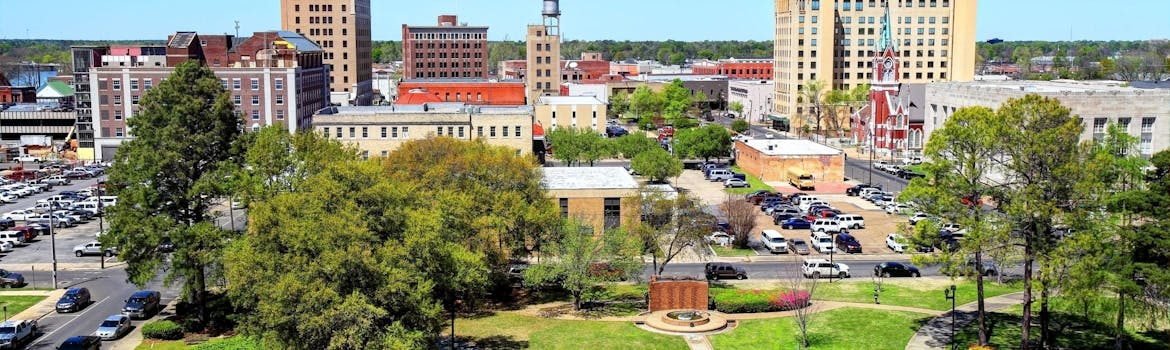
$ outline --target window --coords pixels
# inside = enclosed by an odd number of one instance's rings
[[[447,127],[447,136],[449,137],[453,137],[454,135],[454,127],[449,127],[451,126]]]
[[[560,213],[563,218],[567,218],[568,216],[568,199],[566,198],[560,198],[559,201]]]
[[[115,110],[114,113],[114,120],[122,120],[123,118],[123,114],[122,110]]]
[[[152,78],[148,78],[143,80],[145,90],[147,91],[151,90],[153,84],[153,80]]]
[[[132,105],[137,105],[139,102],[139,95],[135,95],[137,94],[133,95],[132,96]]]
[[[252,97],[251,95],[252,105],[257,106],[258,106],[260,101],[258,95],[253,95]]]
[[[322,128],[323,132],[323,136],[327,138],[330,136],[330,128],[328,127],[324,127]]]
[[[139,90],[139,79],[131,79],[130,81],[131,85],[130,89],[133,90]]]
[[[387,127],[381,127],[380,132],[381,132],[380,134],[382,139],[386,139],[387,137]]]
[[[811,10],[819,10],[820,6],[819,0],[812,0],[811,3]]]
[[[233,101],[236,106],[238,106],[242,104],[242,97],[239,95],[233,95]]]
[[[465,127],[462,126],[458,127],[458,137],[462,139],[463,137],[464,139],[464,128]]]
[[[274,86],[276,90],[283,90],[284,88],[284,82],[282,78],[276,78],[274,82]]]
[[[350,127],[349,130],[349,138],[353,139],[356,138],[356,128],[354,127]]]
[[[391,130],[391,138],[393,139],[397,139],[398,137],[398,127],[392,127]]]
[[[1103,139],[1107,122],[1107,118],[1095,118],[1093,128],[1094,137],[1099,140]]]
[[[605,198],[604,201],[603,213],[604,217],[604,225],[605,229],[611,229],[620,227],[620,198]]]
[[[119,79],[113,79],[112,82],[112,89],[115,90],[121,90],[121,80]]]
[[[221,78],[221,87],[225,90],[229,89],[228,88],[228,79],[224,78]]]
[[[506,138],[509,133],[509,127],[507,126],[503,126],[502,129],[502,137],[504,137]]]
[[[282,95],[276,95],[275,98],[275,103],[278,105],[283,105],[284,101],[284,96]]]
[[[402,137],[405,138],[409,138],[409,127],[404,127],[406,126],[402,127]]]
[[[1152,133],[1154,128],[1155,118],[1151,118],[1147,117],[1148,118],[1142,118],[1141,129],[1141,133]]]
[[[275,111],[277,121],[278,120],[284,120],[285,115],[284,114],[284,110],[281,110],[279,109]]]
[[[484,135],[484,133],[483,126],[477,126],[477,136],[479,137],[483,137]]]
[[[240,90],[241,88],[241,79],[237,78],[233,78],[232,81],[233,86],[233,90]]]
[[[368,160],[369,158],[368,150],[363,150],[361,154],[363,160]]]
[[[251,90],[259,90],[259,79],[257,78],[251,78],[250,81],[250,86]]]
[[[123,137],[123,128],[115,128],[115,137]]]
[[[122,104],[122,100],[121,95],[114,95],[114,105],[120,105]]]
[[[252,120],[258,120],[260,119],[260,115],[259,110],[252,110],[251,113]]]
[[[341,127],[337,127],[336,130],[336,138],[340,139],[341,137],[342,139],[342,133],[343,131]]]
[[[384,158],[388,156],[388,151],[384,150],[382,151],[381,152],[381,157],[383,157]],[[344,20],[344,17],[343,18]]]
[[[515,137],[522,137],[521,128],[518,124],[515,128]]]
[[[368,138],[368,127],[362,127],[361,129],[362,133],[361,134],[363,139]]]

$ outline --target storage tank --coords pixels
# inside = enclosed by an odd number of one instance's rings
[[[545,16],[560,16],[559,7],[559,0],[543,0],[543,9],[542,14]]]

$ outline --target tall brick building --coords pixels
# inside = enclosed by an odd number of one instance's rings
[[[562,79],[560,62],[560,19],[559,2],[555,0],[543,0],[542,17],[544,23],[528,25],[526,35],[526,65],[527,73],[525,78],[527,87],[527,98],[530,103],[534,103],[539,96],[559,96]]]
[[[324,63],[332,66],[329,76],[330,89],[333,93],[332,102],[342,104],[371,105],[373,96],[372,75],[370,0],[281,0],[281,24],[283,29],[301,34],[312,40],[324,50]]]
[[[488,50],[487,37],[488,26],[470,26],[458,23],[456,15],[440,15],[436,26],[416,26],[402,25],[402,33],[404,69],[403,78],[410,79],[463,78],[484,79],[488,78]]]
[[[132,137],[125,121],[138,112],[139,99],[173,72],[175,66],[189,60],[199,60],[209,66],[220,79],[222,88],[228,91],[246,130],[255,130],[265,125],[284,124],[291,131],[309,128],[313,113],[329,104],[328,70],[324,63],[324,52],[313,41],[295,33],[284,31],[256,32],[250,38],[238,38],[228,35],[213,35],[203,36],[193,32],[179,32],[169,37],[165,46],[112,47],[99,49],[84,47],[74,48],[75,67],[84,66],[84,74],[76,74],[78,85],[86,88],[77,90],[78,101],[85,101],[86,108],[79,104],[78,117],[79,131],[83,125],[94,133],[91,144],[78,132],[82,156],[92,154],[93,159],[111,159],[119,144]]]

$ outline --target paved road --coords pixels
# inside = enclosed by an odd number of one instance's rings
[[[0,259],[0,267],[15,270],[29,269],[32,264],[42,264],[51,263],[53,259],[53,244],[55,240],[57,262],[63,266],[84,263],[100,264],[103,258],[98,256],[75,257],[72,250],[73,246],[96,240],[96,234],[99,230],[98,226],[109,227],[100,217],[95,217],[89,221],[81,223],[73,227],[65,228],[54,228],[52,237],[45,235],[39,236],[25,246],[14,248],[14,251],[3,255]],[[6,203],[0,206],[0,217],[9,212],[34,206],[37,200],[43,199],[66,190],[76,191],[92,186],[102,177],[93,179],[73,181],[70,185],[57,186],[48,191],[22,198],[13,203]],[[24,221],[18,221],[17,225],[24,225]],[[38,283],[37,287],[49,287]]]
[[[800,276],[800,262],[778,262],[768,261],[766,262],[755,262],[733,263],[744,267],[748,273],[748,279],[785,279]],[[662,275],[668,277],[686,277],[703,278],[704,263],[670,263],[666,267]],[[848,265],[853,278],[869,278],[872,274],[873,266],[889,260],[843,260],[838,262]],[[920,267],[923,276],[936,276],[940,275],[938,266],[929,267]],[[648,264],[642,276],[648,280],[651,274],[652,267]],[[910,262],[908,259],[894,260],[906,263]]]

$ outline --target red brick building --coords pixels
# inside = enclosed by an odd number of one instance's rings
[[[91,100],[94,137],[94,156],[98,159],[111,159],[119,144],[131,137],[125,122],[137,112],[139,99],[173,72],[175,66],[188,60],[199,60],[209,66],[220,79],[222,88],[228,91],[246,130],[255,130],[266,125],[285,125],[291,131],[310,128],[312,114],[328,105],[328,67],[324,64],[321,48],[303,36],[288,31],[256,32],[250,38],[238,38],[228,35],[200,35],[194,32],[179,32],[169,37],[166,46],[112,47],[89,69],[88,80],[94,84],[88,91]]]
[[[3,72],[0,72],[0,103],[36,103],[36,87],[13,87],[8,79],[4,76]]]
[[[773,79],[773,60],[769,59],[732,59],[713,61],[704,61],[696,62],[692,67],[692,74],[697,75],[721,75],[726,76],[730,79],[748,79],[769,80]]]
[[[454,80],[450,79],[422,80],[403,80],[398,85],[399,96],[406,96],[424,91],[436,98],[432,100],[426,100],[426,102],[461,102],[471,105],[496,105],[513,106],[526,104],[524,85],[523,81],[506,81],[496,82],[484,80]],[[411,104],[414,99],[406,99],[400,98],[396,104]]]
[[[487,36],[488,26],[470,26],[458,23],[456,15],[440,15],[436,26],[409,26],[404,23],[402,27],[404,71],[403,77],[408,79],[461,78],[486,79],[488,75],[488,51]]]
[[[600,53],[583,52],[581,60],[560,60],[561,80],[565,82],[597,81],[610,74],[610,62],[600,59]],[[499,62],[499,75],[501,79],[524,79],[527,73],[527,60],[508,60]]]

